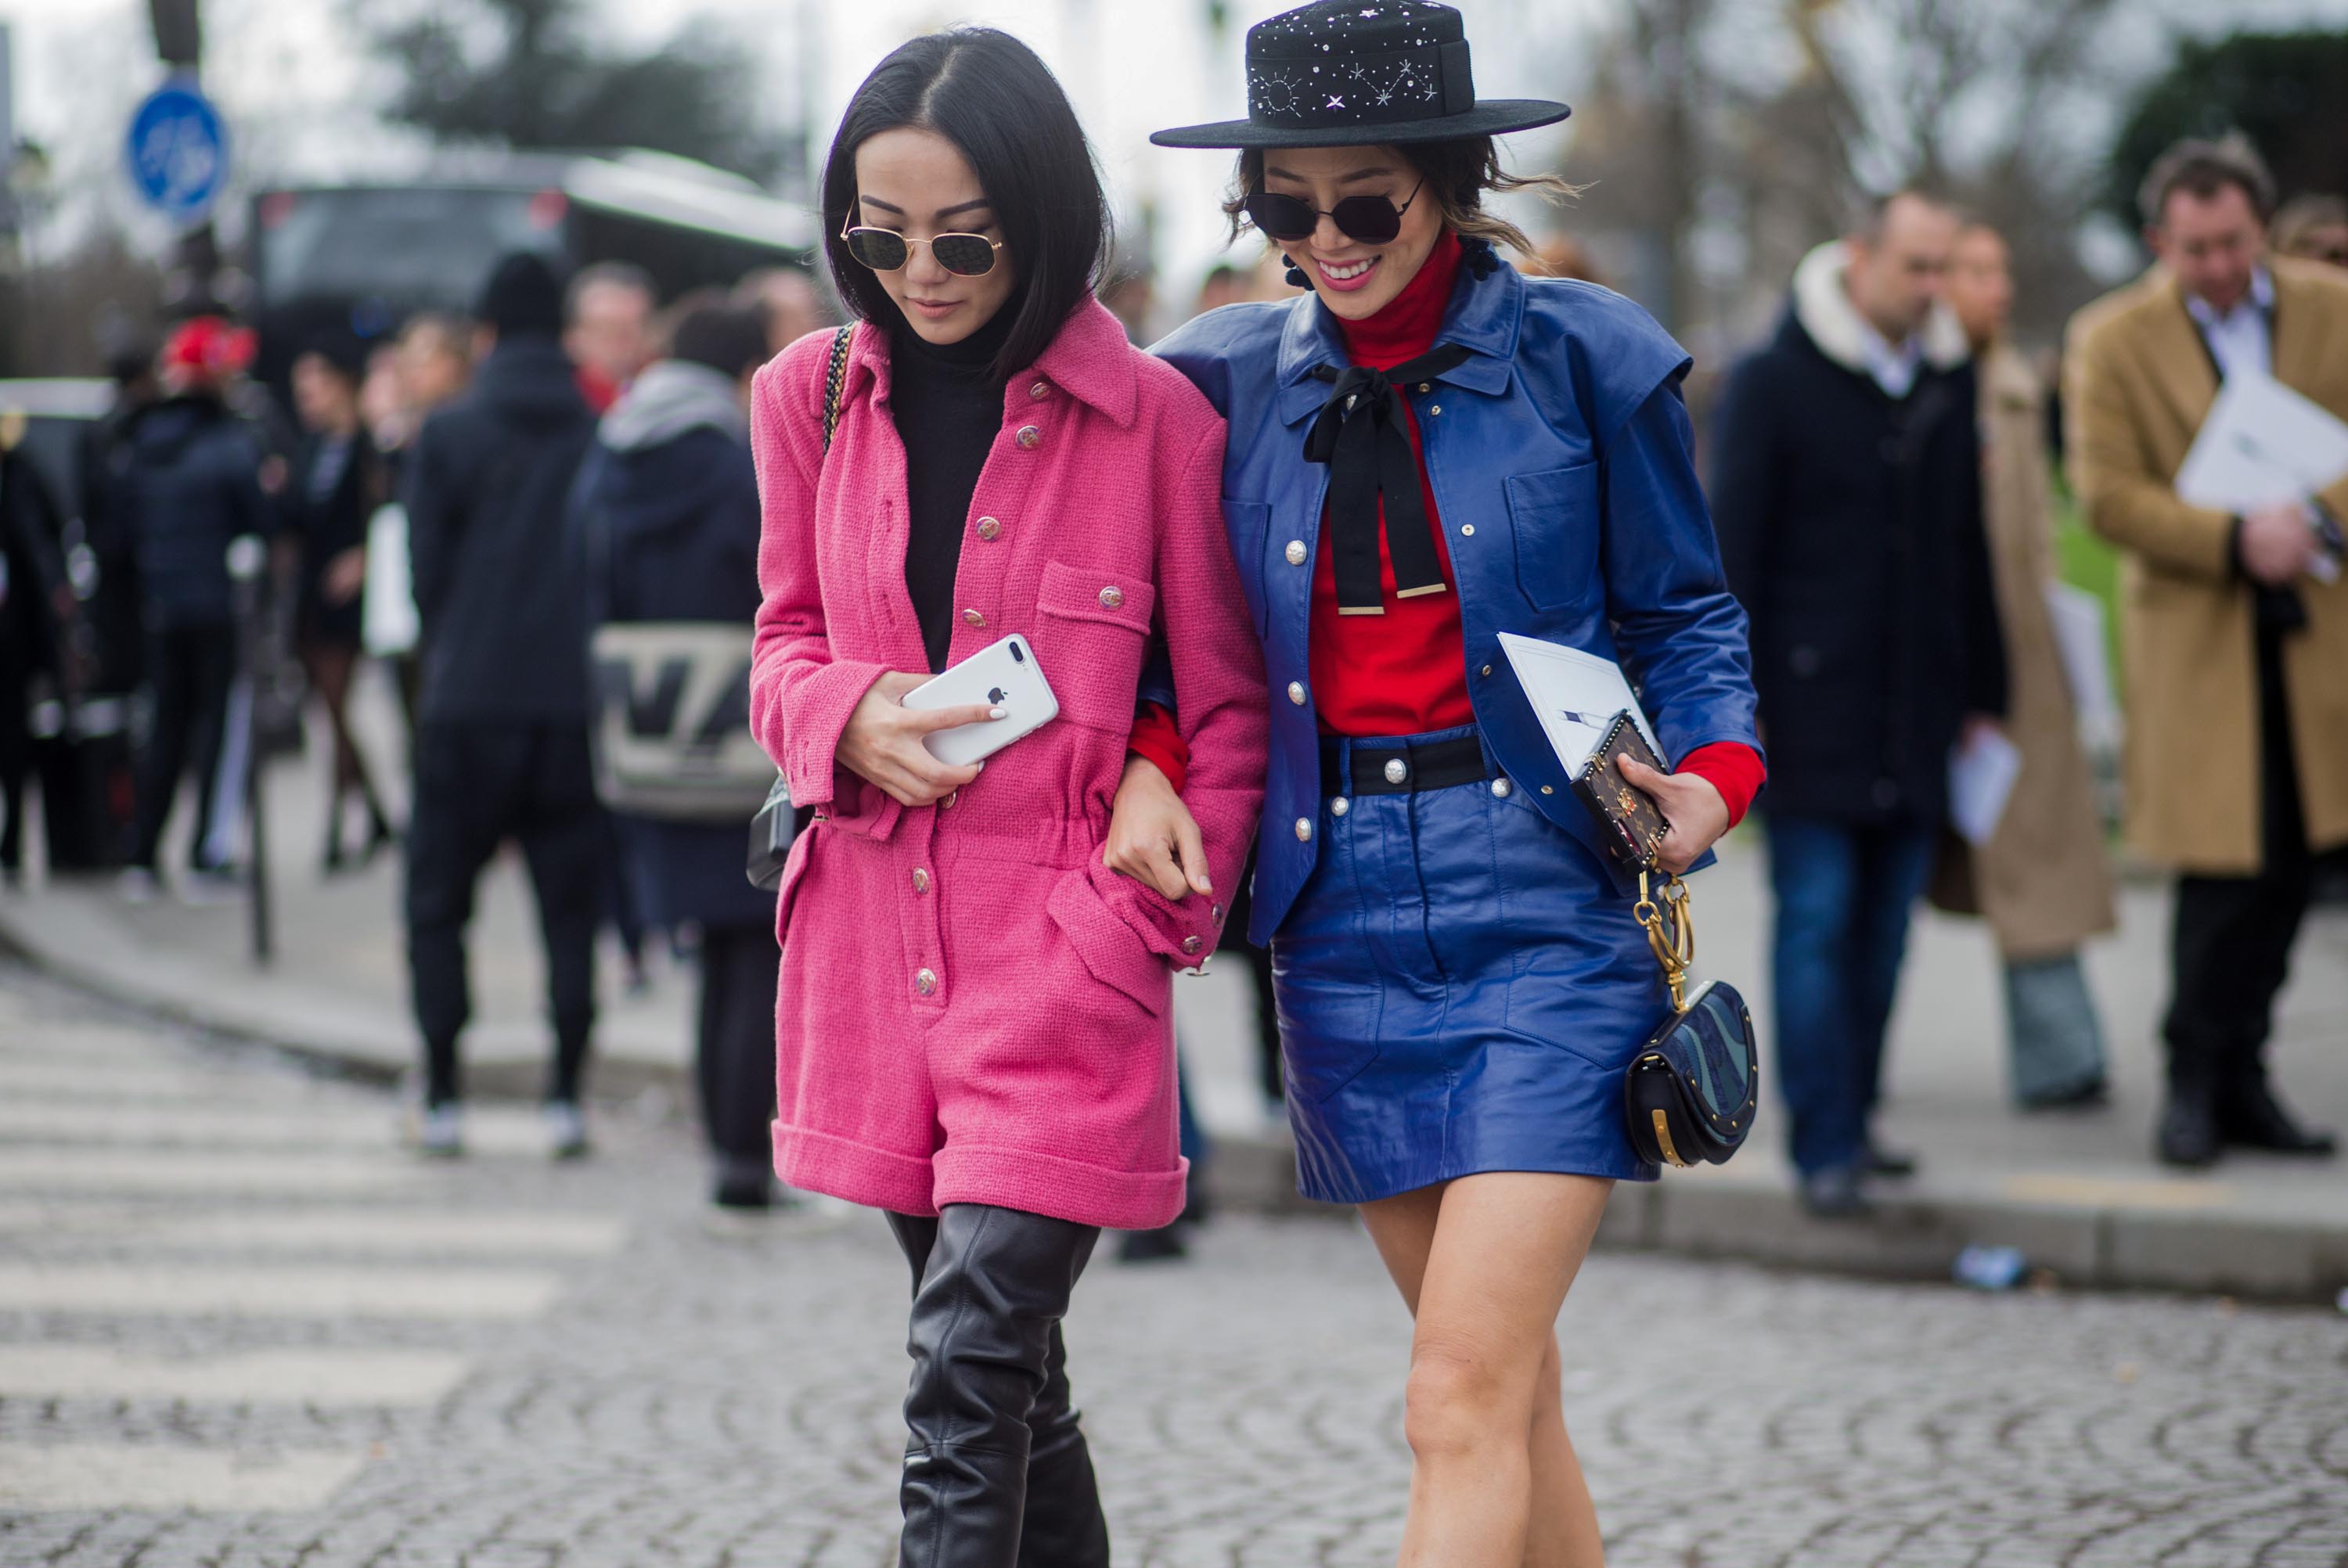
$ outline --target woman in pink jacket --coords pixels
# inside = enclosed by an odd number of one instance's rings
[[[826,443],[831,333],[798,342],[757,376],[752,431],[764,509],[752,724],[814,824],[796,843],[779,892],[777,1165],[786,1182],[885,1210],[915,1273],[901,1562],[929,1568],[1105,1565],[1107,1536],[1066,1380],[1058,1321],[1101,1227],[1156,1228],[1183,1207],[1169,1015],[1171,968],[1197,967],[1213,948],[1259,807],[1267,723],[1261,662],[1220,517],[1223,424],[1179,373],[1135,349],[1089,290],[1104,252],[1105,208],[1082,129],[1042,61],[1004,33],[967,29],[915,38],[887,58],[856,93],[830,151],[822,190],[830,268],[855,315]],[[1059,702],[1059,717],[976,766],[945,766],[922,744],[932,730],[988,718],[984,707],[914,713],[902,693],[1013,631],[1025,638]],[[1146,651],[1155,643],[1170,669],[1195,832],[1116,805],[1130,747],[1163,755],[1175,720],[1136,705]]]

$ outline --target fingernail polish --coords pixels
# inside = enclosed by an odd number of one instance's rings
[[[989,710],[989,717],[993,720],[1002,720],[1007,716],[1007,708],[1002,707],[994,707]]]

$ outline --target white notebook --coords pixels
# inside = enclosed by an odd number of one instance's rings
[[[1669,766],[1671,759],[1663,749],[1619,665],[1588,651],[1504,631],[1498,639],[1568,775],[1576,774],[1602,739],[1616,714],[1627,709],[1648,743]]]

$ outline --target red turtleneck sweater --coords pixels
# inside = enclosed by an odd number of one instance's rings
[[[1395,736],[1466,726],[1476,722],[1467,679],[1463,631],[1447,534],[1425,466],[1416,403],[1404,397],[1406,427],[1418,461],[1421,495],[1448,590],[1399,600],[1382,528],[1380,558],[1385,614],[1348,617],[1339,614],[1332,534],[1324,517],[1315,572],[1308,646],[1314,700],[1323,732],[1357,737]],[[1447,234],[1395,298],[1365,320],[1339,322],[1353,363],[1389,370],[1433,348],[1463,261],[1463,246]],[[1733,825],[1743,818],[1765,778],[1761,759],[1753,749],[1735,743],[1716,743],[1688,753],[1675,770],[1704,777],[1722,794]],[[1146,705],[1133,733],[1132,750],[1157,764],[1179,788],[1188,757],[1169,714]],[[1439,397],[1428,397],[1426,413],[1439,418]]]

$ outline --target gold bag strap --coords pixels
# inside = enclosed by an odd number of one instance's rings
[[[1663,972],[1675,1012],[1684,1009],[1684,980],[1694,956],[1694,939],[1687,886],[1676,874],[1663,873],[1660,892],[1651,889],[1652,867],[1642,866],[1639,879],[1639,898],[1632,914],[1645,930],[1648,943]]]

